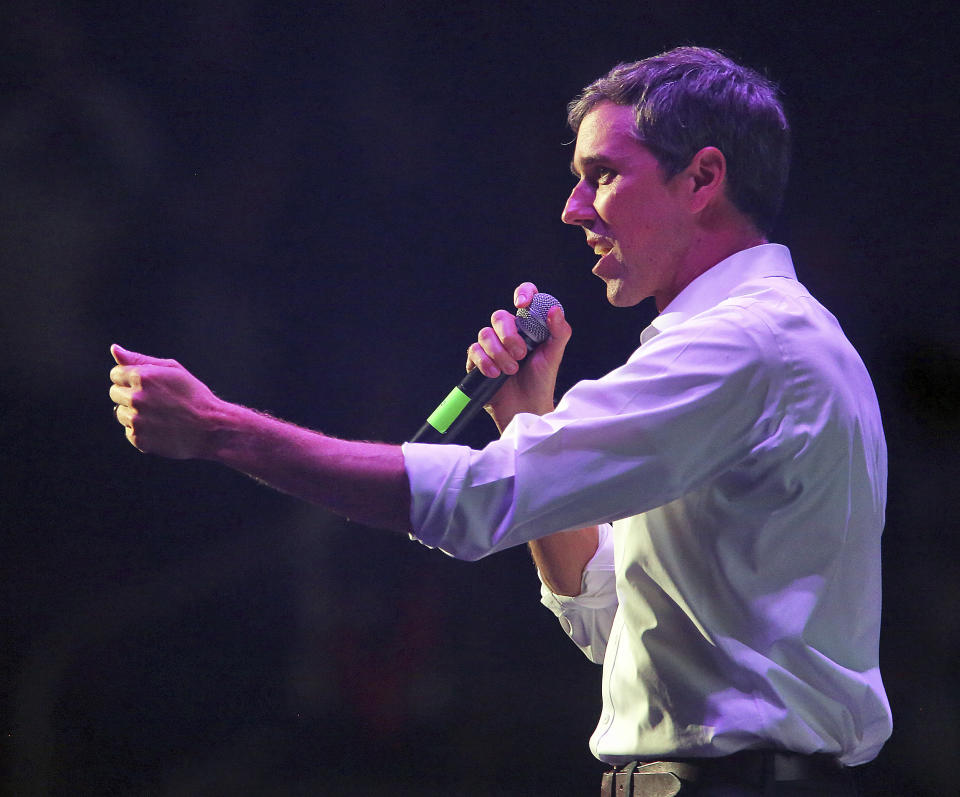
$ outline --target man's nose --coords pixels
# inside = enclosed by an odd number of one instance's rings
[[[580,181],[572,190],[567,200],[561,216],[563,222],[567,224],[590,227],[597,216],[593,207],[593,192]]]

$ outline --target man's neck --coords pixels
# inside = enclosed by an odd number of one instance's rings
[[[654,296],[658,312],[662,312],[684,288],[701,275],[717,264],[736,253],[768,242],[767,238],[751,225],[715,231],[695,237],[676,273],[676,277],[668,291]]]

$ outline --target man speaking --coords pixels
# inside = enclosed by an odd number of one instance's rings
[[[788,249],[766,240],[785,190],[790,132],[773,84],[710,49],[686,47],[617,68],[587,87],[568,109],[577,140],[571,166],[576,182],[563,211],[563,222],[583,228],[611,304],[626,308],[653,296],[659,312],[628,361],[598,380],[579,382],[554,406],[555,376],[572,331],[559,305],[546,315],[549,338],[529,353],[511,313],[499,310],[469,349],[468,365],[490,377],[511,374],[487,406],[502,435],[484,449],[418,443],[396,446],[334,439],[221,400],[178,363],[114,348],[111,396],[129,441],[140,450],[171,457],[212,459],[352,519],[413,536],[458,558],[471,559],[529,542],[541,578],[543,601],[586,656],[602,665],[602,712],[589,746],[610,767],[602,786],[608,795],[855,795],[848,768],[872,760],[891,732],[891,718],[878,667],[880,608],[880,542],[886,495],[886,451],[877,402],[868,373],[834,317],[797,281]],[[514,294],[517,308],[528,308],[537,286],[523,282]]]

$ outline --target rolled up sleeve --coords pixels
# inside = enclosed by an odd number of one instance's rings
[[[641,513],[669,502],[746,454],[771,425],[761,422],[769,402],[771,365],[779,355],[774,345],[744,328],[741,312],[730,318],[712,318],[708,324],[689,323],[683,337],[664,333],[646,344],[625,365],[598,380],[579,382],[565,395],[555,411],[542,416],[519,413],[497,439],[480,451],[461,446],[407,443],[402,447],[411,488],[411,521],[414,537],[455,557],[470,560],[559,531],[610,522]]]
[[[615,580],[612,530],[609,524],[599,526],[599,542],[597,551],[584,569],[581,594],[572,597],[557,595],[551,591],[541,577],[541,603],[557,617],[562,628],[582,652],[593,662],[599,664],[603,662],[607,644],[618,605]]]

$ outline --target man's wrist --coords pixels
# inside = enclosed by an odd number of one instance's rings
[[[508,411],[489,405],[485,408],[492,418],[501,434],[517,414],[524,413],[541,416],[553,411],[556,405],[551,401],[542,405],[538,408],[531,407],[514,409]]]
[[[250,448],[252,437],[260,421],[268,417],[249,408],[218,399],[205,410],[201,424],[199,458],[229,464],[233,461],[246,449]]]

